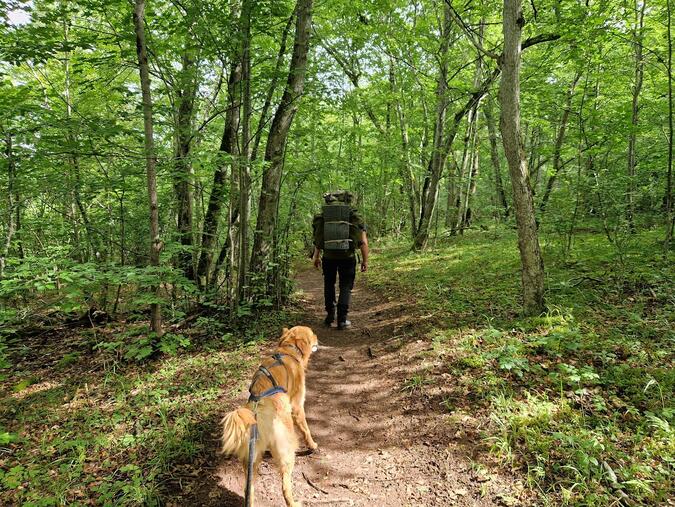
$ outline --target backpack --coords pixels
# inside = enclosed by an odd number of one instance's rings
[[[352,209],[350,205],[343,202],[336,201],[322,206],[323,229],[323,241],[325,250],[335,250],[342,251],[354,249],[350,232],[351,227]]]
[[[319,248],[328,251],[341,252],[353,251],[360,243],[360,230],[357,223],[359,219],[356,215],[356,210],[351,207],[349,203],[341,200],[333,200],[327,199],[327,203],[322,206],[322,212],[316,215],[313,220],[314,242]]]

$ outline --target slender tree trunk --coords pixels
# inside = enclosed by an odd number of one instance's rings
[[[215,170],[207,208],[205,213],[202,232],[201,249],[197,270],[197,279],[200,287],[204,289],[211,283],[210,275],[213,265],[213,253],[217,240],[222,207],[224,202],[228,171],[228,167],[235,167],[235,160],[238,156],[238,141],[240,98],[241,62],[236,60],[231,65],[228,83],[228,101],[229,107],[226,113],[224,129],[220,144],[219,151],[222,157]]]
[[[533,127],[530,132],[529,141],[529,145],[528,147],[527,139],[528,135],[524,134],[524,143],[526,151],[529,155],[528,159],[529,177],[530,188],[532,189],[533,196],[535,196],[537,192],[537,188],[539,180],[539,172],[537,164],[537,161],[539,157],[539,149],[541,133],[539,127]],[[525,129],[527,132],[527,127]]]
[[[16,245],[18,253],[19,259],[23,260],[25,257],[24,245],[23,244],[21,227],[22,229],[22,216],[21,195],[17,185],[15,188],[15,204],[16,202],[15,211],[15,231]],[[15,172],[15,180],[16,178],[16,170]]]
[[[447,97],[444,103],[437,102],[437,119],[434,132],[434,145],[425,176],[421,201],[421,210],[417,233],[413,242],[413,250],[424,250],[428,239],[430,222],[438,199],[438,190],[443,168],[460,124],[462,120],[475,105],[485,96],[491,85],[500,74],[501,69],[497,68],[487,76],[462,107],[456,111],[449,125],[446,129],[447,133],[444,139],[441,132],[441,139],[437,138],[436,126],[438,126],[439,112],[443,111],[443,121],[445,114],[445,109],[447,105]],[[528,47],[543,42],[557,39],[560,36],[553,34],[533,38],[526,41]],[[446,85],[440,85],[443,73],[442,67],[439,73],[439,81],[437,87],[437,92]],[[447,68],[445,74],[447,78]]]
[[[133,17],[136,37],[136,44],[139,68],[142,97],[147,183],[150,214],[150,265],[158,269],[160,262],[160,255],[163,244],[160,239],[156,173],[156,158],[153,129],[153,111],[147,50],[145,38],[144,16],[145,0],[135,0],[135,5]],[[161,309],[159,303],[151,303],[151,329],[159,338],[163,333],[162,328]],[[159,285],[153,289],[159,296]]]
[[[501,70],[498,66],[488,75],[460,109],[456,111],[450,124],[444,142],[440,142],[436,137],[436,128],[434,132],[434,145],[425,177],[421,201],[421,212],[417,231],[413,243],[413,250],[421,250],[425,247],[428,240],[430,222],[438,199],[438,187],[444,165],[461,122],[468,113],[487,93],[492,84],[500,74]],[[522,49],[546,42],[559,39],[560,35],[551,33],[528,38],[522,45]],[[439,104],[445,107],[437,107],[437,121],[441,110],[444,114],[447,104],[447,98],[445,104]],[[446,22],[450,16],[446,8]],[[442,67],[438,77],[442,77],[443,71]]]
[[[238,257],[236,295],[234,299],[235,305],[246,297],[245,289],[247,282],[249,247],[248,229],[249,225],[251,176],[250,172],[251,142],[250,124],[252,112],[250,79],[251,63],[250,58],[251,30],[250,25],[253,0],[244,0],[242,7],[242,92],[243,100],[242,135],[243,152],[239,166],[239,233],[238,244],[239,248]]]
[[[492,111],[492,100],[488,99],[483,109],[486,120],[491,151],[491,158],[494,171],[494,175],[496,198],[496,202],[499,207],[503,208],[503,217],[508,218],[510,212],[503,185],[501,173],[501,163],[499,155],[496,130],[494,118]]]
[[[577,72],[568,90],[566,97],[565,104],[556,138],[552,163],[552,173],[548,180],[540,205],[540,210],[543,215],[545,211],[556,180],[562,167],[562,148],[564,143],[567,126],[571,109],[571,105],[575,88],[582,73]]]
[[[5,153],[7,160],[8,170],[7,193],[7,227],[5,237],[0,254],[0,279],[4,278],[6,266],[6,261],[8,257],[12,241],[17,228],[15,209],[17,205],[15,198],[16,166],[13,150],[13,141],[11,132],[6,132],[5,137]]]
[[[190,157],[192,147],[194,106],[197,88],[196,75],[197,69],[192,51],[188,46],[189,42],[187,42],[183,53],[180,77],[180,86],[177,92],[177,108],[175,128],[174,187],[177,204],[177,225],[179,240],[183,249],[178,257],[180,267],[188,279],[194,279],[194,271],[192,246],[193,242],[193,217],[191,183],[192,177]]]
[[[644,19],[647,0],[635,0],[635,25],[633,31],[634,57],[635,64],[634,75],[634,81],[632,91],[631,118],[631,125],[629,137],[627,159],[627,171],[628,181],[626,211],[626,217],[631,233],[635,233],[634,213],[636,185],[636,177],[637,155],[636,147],[637,143],[637,131],[639,119],[639,99],[643,83],[644,68],[643,51],[644,27]]]
[[[286,51],[288,37],[295,18],[296,10],[294,10],[293,14],[289,17],[282,33],[281,41],[271,82],[268,88],[264,103],[261,112],[257,128],[254,134],[254,142],[250,157],[251,161],[257,160],[257,156],[262,135],[265,126],[269,120],[269,112],[275,92],[277,88],[278,78],[281,73],[281,69],[284,62]]]
[[[472,128],[468,146],[470,154],[468,167],[466,172],[467,176],[463,198],[460,198],[460,204],[457,219],[455,226],[462,234],[465,227],[468,226],[468,220],[470,220],[470,203],[471,195],[475,192],[479,163],[478,119],[480,100],[475,103],[470,114]],[[483,65],[482,54],[479,53],[476,65],[473,84],[474,89],[478,88],[482,79]],[[478,38],[479,44],[483,44],[484,24],[484,20],[481,20],[479,27]],[[460,179],[460,189],[462,188]]]
[[[85,207],[81,195],[81,173],[80,162],[78,152],[78,137],[72,128],[72,112],[71,77],[70,50],[65,50],[63,61],[64,81],[64,99],[66,107],[66,120],[67,126],[65,136],[69,151],[68,159],[71,167],[71,192],[74,205],[72,208],[73,219],[76,214],[74,208],[76,207],[86,231],[87,243],[86,254],[81,258],[85,261],[91,259],[96,252],[94,233]],[[63,20],[64,43],[68,48],[69,42],[69,21]],[[81,245],[77,244],[77,249],[81,252]],[[75,232],[76,235],[79,239],[79,233]]]
[[[395,106],[395,111],[398,119],[401,137],[402,160],[401,165],[401,175],[404,183],[410,216],[411,234],[414,236],[417,226],[416,220],[419,209],[419,197],[416,192],[416,187],[410,152],[410,142],[407,121],[404,109],[401,103],[400,90],[396,83],[395,75],[393,73],[394,60],[390,56],[390,65],[392,69],[392,84],[396,98],[394,102]]]
[[[674,133],[673,118],[673,87],[672,64],[672,19],[671,0],[666,0],[667,16],[667,30],[668,50],[667,63],[668,85],[668,103],[669,119],[668,126],[668,161],[665,197],[666,226],[665,247],[667,252],[669,251],[675,225],[675,212],[673,198],[673,137]]]
[[[438,197],[438,186],[447,154],[444,150],[445,144],[444,140],[445,122],[448,104],[447,89],[448,65],[447,57],[451,27],[451,15],[449,6],[444,4],[444,13],[440,47],[438,55],[439,61],[439,68],[436,89],[436,110],[432,149],[427,171],[424,181],[421,202],[421,213],[412,249],[419,250],[425,249],[428,239],[430,223]]]
[[[518,234],[518,239],[522,268],[522,278],[524,310],[527,315],[539,314],[545,310],[544,297],[544,265],[539,244],[532,192],[528,180],[528,170],[522,143],[520,127],[520,76],[521,54],[521,32],[525,22],[521,7],[521,0],[504,0],[503,18],[504,50],[501,60],[502,77],[499,90],[501,109],[500,125],[505,154],[508,162],[512,182],[513,198]]]
[[[456,184],[459,179],[458,175],[460,171],[459,166],[453,156],[449,155],[449,161],[447,162],[448,168],[446,179],[446,203],[445,224],[446,228],[451,228],[453,223],[453,217],[455,216],[457,207],[456,204],[457,197]]]
[[[467,129],[464,141],[463,153],[457,185],[458,190],[457,195],[457,206],[453,210],[453,216],[450,218],[451,234],[455,235],[462,222],[468,190],[468,182],[470,183],[473,166],[473,159],[475,146],[476,120],[476,115],[477,111],[474,107],[469,113],[467,117]]]
[[[582,172],[584,152],[584,141],[588,145],[583,116],[588,87],[588,77],[585,81],[579,107],[578,118],[578,123],[580,135],[578,140],[577,159],[577,167],[576,190],[575,204],[567,234],[567,239],[565,249],[565,259],[570,255],[576,225],[584,194],[584,189],[582,189]],[[587,154],[585,165],[586,174],[591,174],[593,171],[593,154]],[[598,90],[596,86],[596,98]]]
[[[472,167],[470,175],[464,209],[459,227],[460,234],[463,234],[464,229],[471,227],[472,217],[472,212],[471,203],[472,197],[476,194],[478,177],[480,165],[480,134],[477,128],[474,134],[474,150],[473,154]]]
[[[467,124],[463,142],[462,158],[460,163],[457,168],[456,181],[452,181],[452,195],[448,197],[450,206],[446,219],[446,225],[451,228],[451,235],[456,234],[456,226],[458,221],[457,216],[461,209],[463,198],[463,181],[470,165],[471,151],[471,144],[473,139],[474,119],[474,111],[472,108],[467,115]]]
[[[303,92],[307,63],[312,16],[313,0],[298,0],[296,8],[296,26],[294,47],[289,69],[287,83],[280,103],[274,116],[268,137],[265,153],[265,166],[262,177],[262,184],[258,208],[258,214],[254,238],[251,262],[252,271],[260,273],[264,271],[268,261],[273,258],[273,246],[277,221],[277,214],[280,192],[284,153],[289,130]]]

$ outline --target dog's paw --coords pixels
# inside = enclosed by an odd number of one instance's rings
[[[308,443],[308,448],[313,451],[317,450],[319,446],[318,445],[316,442],[312,441]]]

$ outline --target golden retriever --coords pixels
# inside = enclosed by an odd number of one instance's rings
[[[236,455],[243,464],[246,483],[250,488],[251,506],[253,502],[253,485],[260,461],[265,451],[269,450],[281,472],[283,494],[287,507],[300,507],[300,503],[294,501],[292,490],[292,474],[295,462],[295,453],[298,448],[298,441],[294,431],[293,422],[297,425],[309,448],[315,450],[318,446],[312,437],[306,421],[304,409],[305,395],[305,372],[311,354],[318,349],[318,337],[309,327],[298,326],[283,330],[275,355],[264,360],[254,377],[249,389],[251,396],[246,405],[227,414],[223,419],[222,453]],[[253,457],[252,477],[248,477],[249,444],[252,428],[256,423],[258,434]]]

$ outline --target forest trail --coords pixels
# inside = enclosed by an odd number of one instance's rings
[[[469,423],[464,427],[439,406],[439,401],[401,388],[419,371],[421,355],[430,350],[431,344],[414,337],[418,321],[410,312],[411,301],[391,301],[369,289],[361,276],[353,293],[352,329],[340,332],[323,327],[322,279],[318,272],[309,270],[300,273],[297,280],[306,312],[303,324],[312,327],[318,335],[321,347],[311,359],[308,372],[306,406],[308,423],[320,450],[307,456],[302,443],[293,477],[296,500],[307,506],[450,506],[521,505],[522,486],[511,478],[497,473],[485,473],[486,467],[478,465],[478,436]],[[240,465],[235,459],[221,459],[209,488],[198,493],[200,505],[240,506],[244,485]],[[283,506],[278,470],[268,455],[261,467],[261,474],[256,486],[256,506]]]

